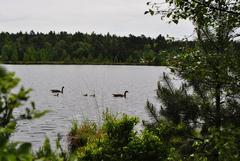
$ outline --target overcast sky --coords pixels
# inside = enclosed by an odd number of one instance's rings
[[[189,22],[184,22],[177,25],[173,24],[169,24],[165,21],[161,21],[160,16],[143,15],[148,8],[146,4],[147,0],[0,0],[0,31],[16,32],[20,31],[28,31],[32,30],[42,32],[48,32],[51,30],[58,31],[65,31],[73,33],[77,31],[90,33],[93,32],[105,34],[108,32],[112,34],[121,35],[127,35],[131,34],[135,35],[139,35],[143,34],[147,36],[155,37],[160,34],[173,36],[177,38],[183,38],[192,34],[193,28]]]

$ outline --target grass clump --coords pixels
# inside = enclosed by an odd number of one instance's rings
[[[101,137],[101,133],[100,130],[97,129],[97,127],[96,123],[92,122],[88,120],[86,120],[82,122],[81,125],[78,125],[77,121],[75,121],[72,123],[72,127],[68,135],[68,147],[69,151],[73,152],[78,148],[85,146],[86,146],[87,143],[94,140],[94,139],[99,138]]]

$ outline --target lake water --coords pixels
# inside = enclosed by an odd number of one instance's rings
[[[62,134],[64,145],[66,142],[66,136],[71,127],[71,123],[74,119],[80,122],[86,119],[94,121],[99,125],[101,122],[101,114],[107,108],[113,113],[125,113],[130,115],[137,116],[142,120],[149,120],[148,116],[145,110],[146,101],[148,100],[157,105],[156,94],[157,82],[164,72],[169,73],[169,69],[165,67],[141,66],[121,66],[99,65],[3,65],[10,71],[14,71],[17,76],[21,78],[21,85],[27,88],[32,88],[31,96],[31,100],[35,101],[37,109],[43,110],[48,109],[52,111],[39,119],[31,120],[25,120],[18,122],[16,133],[12,136],[12,140],[25,141],[32,142],[34,149],[38,149],[44,140],[45,136],[48,136],[53,143],[58,133]],[[64,93],[56,97],[50,91],[50,89],[60,89],[64,85]],[[112,96],[112,93],[122,93],[126,90],[128,90],[127,98],[116,98]],[[87,93],[89,95],[94,93],[96,97],[82,96]],[[176,84],[180,82],[175,82]]]

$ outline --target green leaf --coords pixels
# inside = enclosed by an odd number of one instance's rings
[[[6,156],[5,156],[7,159],[7,161],[16,161],[17,160],[16,155],[12,154],[6,154]]]
[[[149,13],[149,11],[145,11],[144,13],[145,15]]]
[[[30,154],[31,152],[31,147],[32,147],[31,143],[22,143],[17,150],[17,153],[22,155],[26,154]]]
[[[149,9],[149,13],[152,15],[154,15],[155,12],[153,10]]]
[[[176,19],[171,20],[176,24],[178,24],[178,20]]]
[[[45,110],[43,111],[33,111],[33,117],[34,119],[39,118],[50,112],[52,110]]]

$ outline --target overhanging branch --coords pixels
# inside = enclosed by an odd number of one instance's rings
[[[209,8],[213,10],[221,11],[227,13],[236,15],[240,15],[240,12],[229,10],[223,8],[219,8],[211,5],[208,5],[199,1],[195,0],[191,0],[194,2],[207,8]],[[189,1],[186,2],[191,3]]]

